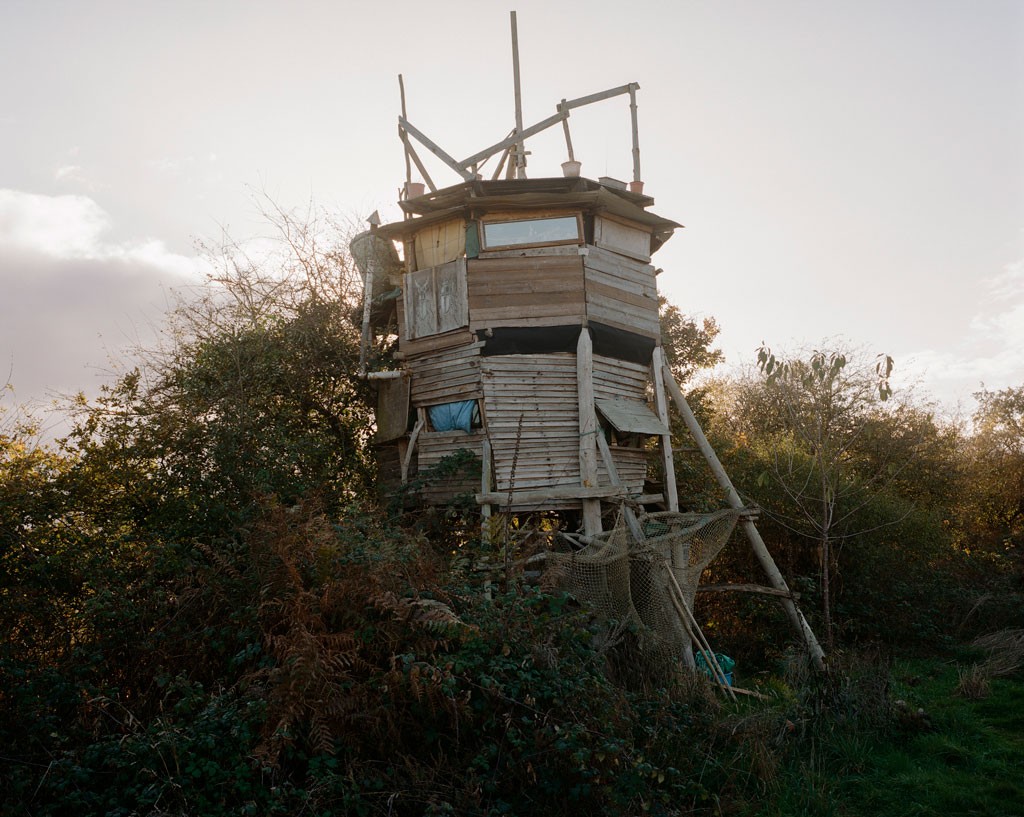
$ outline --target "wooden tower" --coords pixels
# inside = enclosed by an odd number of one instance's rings
[[[427,503],[444,503],[471,492],[485,511],[580,511],[587,534],[601,531],[602,502],[621,502],[624,497],[677,510],[667,417],[663,399],[651,407],[650,394],[662,395],[657,272],[650,259],[680,225],[650,211],[653,199],[642,192],[636,120],[636,82],[557,105],[556,114],[459,163],[401,117],[399,122],[408,164],[418,166],[426,184],[407,181],[401,203],[405,219],[364,232],[353,243],[353,253],[367,277],[364,342],[377,330],[378,316],[389,316],[397,325],[400,371],[366,373],[379,382],[377,448],[383,474],[406,481],[460,451],[468,452],[470,468],[425,485],[421,496]],[[633,136],[633,182],[583,178],[573,152],[567,119],[574,108],[628,94]],[[525,138],[561,122],[569,155],[560,178],[525,179]],[[463,178],[460,183],[437,190],[409,139],[416,138]],[[648,476],[656,469],[665,475],[672,489],[647,493]],[[489,180],[479,174],[480,162],[500,154],[498,169]],[[402,263],[393,245],[402,247]]]
[[[494,511],[578,513],[584,538],[602,534],[604,512],[621,509],[636,542],[646,539],[632,508],[649,505],[679,515],[666,399],[671,398],[727,497],[772,587],[761,590],[778,597],[816,664],[822,667],[823,653],[741,501],[664,362],[660,341],[657,273],[650,259],[681,225],[654,213],[641,179],[635,82],[555,105],[556,114],[532,126],[523,127],[520,102],[515,12],[511,13],[516,124],[508,137],[459,162],[407,121],[401,76],[402,108],[398,131],[405,150],[406,180],[400,202],[405,218],[383,226],[371,218],[371,228],[352,242],[352,254],[365,276],[362,373],[379,384],[376,445],[383,481],[398,483],[433,474],[419,489],[423,502],[442,505],[469,493],[480,507],[485,521]],[[581,177],[568,126],[571,110],[627,95],[629,100],[633,176],[631,182]],[[526,139],[560,123],[564,131],[567,157],[559,177],[526,179]],[[376,333],[397,333],[399,369],[367,371],[368,351]],[[418,155],[413,139],[440,159],[460,180],[439,190]],[[671,570],[683,576],[688,555],[671,553]],[[500,157],[490,179],[483,176],[485,163]],[[454,459],[461,468],[436,474]],[[424,182],[411,179],[414,164]]]

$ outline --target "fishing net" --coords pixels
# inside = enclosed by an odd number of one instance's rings
[[[689,646],[689,637],[671,598],[669,569],[679,585],[686,604],[691,610],[701,574],[727,543],[739,518],[746,510],[727,509],[710,514],[696,514],[667,512],[639,515],[638,521],[645,540],[637,541],[621,515],[614,529],[591,538],[590,544],[573,553],[549,553],[550,580],[589,606],[601,617],[634,626],[638,647],[649,671],[659,665],[672,672]]]

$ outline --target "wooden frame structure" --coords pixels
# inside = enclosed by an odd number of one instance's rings
[[[650,212],[651,198],[581,177],[487,181],[477,179],[400,202],[409,218],[373,230],[374,237],[403,245],[404,268],[392,271],[388,285],[398,289],[395,308],[403,373],[380,387],[378,450],[393,474],[409,480],[458,450],[466,450],[480,464],[464,477],[426,486],[423,500],[440,504],[469,491],[489,510],[581,511],[587,534],[601,531],[602,501],[618,503],[625,496],[676,508],[675,492],[650,491],[649,459],[672,465],[664,402],[658,410],[647,405],[658,368],[653,366],[660,341],[656,272],[649,258],[680,225]],[[487,243],[486,229],[495,223],[506,229],[498,240]],[[446,418],[454,410],[464,414],[457,423]],[[488,472],[477,475],[487,459]]]
[[[649,211],[655,200],[642,193],[635,82],[557,104],[555,115],[524,129],[521,114],[515,12],[511,13],[516,107],[516,125],[505,139],[458,161],[408,121],[403,78],[399,77],[403,109],[398,121],[406,168],[402,221],[372,228],[353,241],[353,254],[366,276],[361,369],[379,384],[376,447],[383,484],[408,483],[463,451],[463,470],[423,483],[419,496],[427,504],[445,504],[468,494],[480,505],[485,532],[491,513],[553,511],[578,514],[585,537],[601,533],[605,512],[623,508],[631,529],[639,527],[629,506],[652,505],[678,512],[668,404],[673,401],[735,509],[743,505],[693,415],[662,356],[656,271],[650,259],[681,225]],[[625,94],[631,99],[633,183],[580,178],[568,124],[571,110]],[[772,586],[758,590],[779,597],[814,662],[822,667],[823,653],[750,518],[740,522]],[[561,122],[569,159],[563,166],[564,177],[527,180],[524,140]],[[400,371],[365,372],[368,345],[377,331],[392,332],[397,324]],[[412,145],[415,138],[461,179],[457,184],[439,190]],[[482,162],[501,153],[501,159],[490,181],[477,173]],[[414,164],[430,192],[418,192],[410,174]],[[401,263],[392,245],[403,248]]]

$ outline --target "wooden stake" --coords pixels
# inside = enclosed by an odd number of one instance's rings
[[[684,626],[696,644],[712,672],[715,682],[725,691],[732,700],[736,701],[735,695],[726,680],[726,675],[719,664],[710,645],[692,612],[689,608],[682,590],[673,573],[666,563],[665,568],[670,581],[670,596],[677,611],[683,620]]]

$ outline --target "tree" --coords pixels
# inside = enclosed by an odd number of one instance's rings
[[[979,405],[973,416],[974,431],[968,450],[971,493],[973,512],[969,522],[971,534],[969,546],[981,546],[992,551],[1020,554],[1024,549],[1024,386],[996,391],[982,390],[974,395]]]
[[[765,379],[762,397],[766,405],[766,468],[757,481],[762,488],[772,483],[780,489],[797,516],[789,521],[805,531],[816,543],[820,573],[822,614],[828,647],[835,643],[832,613],[832,582],[838,546],[853,533],[845,526],[880,487],[894,477],[889,467],[867,470],[857,468],[856,447],[878,405],[893,395],[888,381],[894,364],[889,356],[879,356],[873,367],[851,360],[846,351],[814,350],[804,358],[778,359],[767,346],[760,347],[757,362]]]
[[[706,317],[698,324],[697,320],[685,314],[676,306],[669,303],[665,297],[659,296],[661,339],[666,362],[672,371],[677,382],[681,385],[687,382],[696,372],[713,367],[725,359],[721,350],[710,348],[721,330],[714,318]]]

